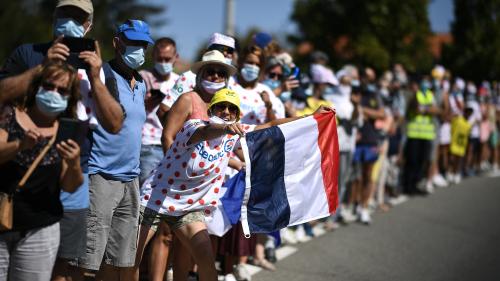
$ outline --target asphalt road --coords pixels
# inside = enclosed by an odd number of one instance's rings
[[[277,262],[277,272],[261,271],[252,277],[252,281],[279,281],[302,280],[307,281],[346,280],[353,281],[360,280],[381,281],[396,280],[409,281],[448,280],[453,281],[470,280],[500,280],[500,178],[475,178],[464,180],[460,185],[438,190],[431,196],[423,198],[413,198],[403,204],[396,206],[387,213],[374,213],[372,226],[366,226],[355,223],[314,239],[306,243],[294,246],[299,251]]]

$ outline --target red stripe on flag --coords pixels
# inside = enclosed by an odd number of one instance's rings
[[[337,209],[338,203],[338,183],[339,161],[339,149],[335,113],[325,113],[323,114],[317,114],[313,116],[318,125],[319,136],[318,137],[318,144],[321,154],[321,166],[325,191],[328,198],[329,212],[332,213]]]

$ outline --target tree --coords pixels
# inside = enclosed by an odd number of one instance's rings
[[[296,0],[291,19],[297,23],[301,34],[290,39],[294,42],[310,41],[316,49],[321,50],[329,54],[334,67],[339,67],[347,63],[371,66],[380,71],[387,69],[394,63],[401,63],[411,71],[426,71],[431,67],[432,57],[429,51],[427,40],[431,33],[427,12],[428,0],[374,0],[370,1],[356,0]]]
[[[15,1],[0,1],[0,25],[9,30],[0,38],[0,62],[3,62],[8,55],[18,46],[23,43],[43,42],[47,42],[52,39],[52,24],[54,11],[57,1],[55,0],[17,0]],[[93,0],[94,10],[93,27],[88,36],[100,40],[103,57],[106,60],[111,58],[113,54],[112,41],[117,26],[128,19],[140,19],[145,20],[149,23],[151,28],[164,24],[165,20],[157,15],[163,13],[166,7],[149,4],[145,1],[131,0]]]
[[[451,67],[453,74],[478,82],[485,79],[498,79],[500,75],[500,54],[498,51],[500,48],[500,0],[454,0],[454,12],[455,18],[452,27],[453,43],[445,48],[444,54],[444,61]]]

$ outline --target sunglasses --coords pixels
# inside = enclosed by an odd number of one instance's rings
[[[227,71],[225,69],[209,68],[206,70],[206,74],[210,76],[214,76],[216,73],[218,76],[219,77],[228,77]]]
[[[47,91],[52,90],[56,91],[63,96],[68,96],[70,92],[69,89],[65,88],[62,88],[58,87],[55,85],[53,83],[44,81],[44,82],[41,83],[42,88]]]
[[[283,75],[278,73],[272,72],[268,74],[268,77],[272,79],[278,78],[276,79],[281,80],[283,77]]]
[[[213,106],[214,110],[219,111],[225,111],[227,108],[231,114],[237,114],[239,110],[238,109],[236,106],[228,103],[218,103]]]
[[[224,54],[225,53],[229,54],[233,54],[234,52],[234,48],[227,46],[219,44],[212,44],[209,48],[209,50],[215,50],[219,51]]]

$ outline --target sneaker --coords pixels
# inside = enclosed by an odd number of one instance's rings
[[[166,280],[168,281],[172,281],[174,280],[173,277],[173,268],[170,267],[167,272]]]
[[[297,241],[301,243],[307,242],[312,239],[311,238],[307,236],[303,226],[301,225],[299,225],[296,230],[295,233],[295,237]]]
[[[234,277],[239,281],[251,281],[251,276],[245,264],[239,264],[234,266],[233,271]]]
[[[342,208],[341,213],[341,215],[345,223],[355,222],[357,218],[356,217],[352,212],[352,208]]]
[[[265,248],[265,259],[272,263],[276,263],[277,261],[276,252],[275,248]]]
[[[255,259],[257,260],[254,260],[253,264],[267,270],[271,271],[275,271],[276,269],[276,267],[270,262],[265,259],[259,260]]]
[[[335,222],[331,221],[333,220],[328,219],[324,224],[324,229],[327,231],[333,231],[339,228],[339,224]]]
[[[437,174],[433,177],[432,182],[436,187],[446,187],[448,186],[448,182],[445,179],[441,174]]]
[[[427,183],[426,183],[424,191],[427,193],[432,194],[434,191],[434,187],[432,182],[431,181],[427,181]]]
[[[370,213],[368,208],[361,208],[360,213],[360,222],[364,224],[369,225],[371,222],[371,218]]]
[[[452,184],[454,180],[454,174],[450,172],[449,171],[446,175],[446,179],[448,183]]]
[[[459,184],[461,181],[461,175],[459,174],[455,174],[454,178],[454,182],[455,184]]]
[[[237,280],[234,275],[230,273],[230,274],[225,275],[223,281],[237,281]]]
[[[280,230],[280,234],[282,242],[285,244],[297,244],[297,239],[296,239],[294,234],[291,229],[286,228],[284,228]]]

